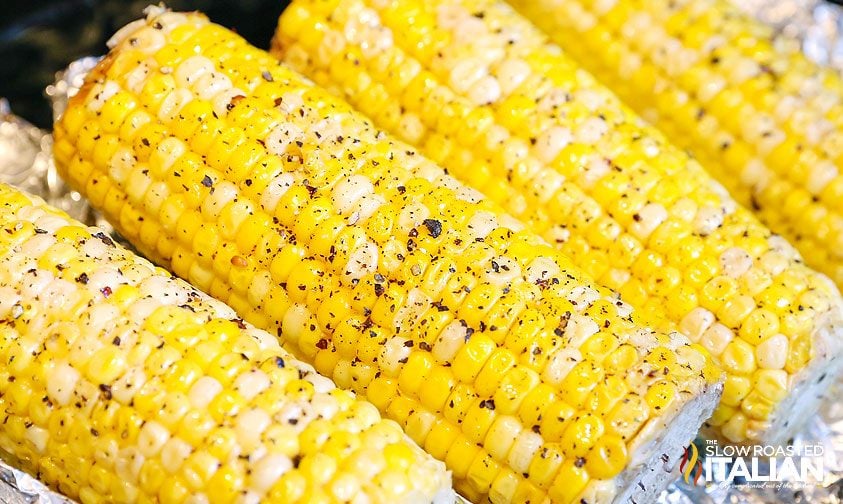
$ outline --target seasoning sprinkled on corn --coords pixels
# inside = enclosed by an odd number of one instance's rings
[[[204,290],[227,302],[249,321],[279,334],[284,345],[342,386],[363,395],[452,471],[458,490],[473,501],[524,502],[653,498],[669,481],[662,456],[675,461],[719,400],[719,372],[702,349],[678,333],[653,332],[636,323],[637,315],[611,292],[594,286],[568,259],[487,201],[408,146],[380,132],[347,105],[231,32],[198,15],[152,11],[147,19],[120,31],[107,58],[93,71],[56,126],[56,155],[60,169],[137,247]]]
[[[0,183],[0,454],[82,504],[113,502],[212,503],[373,502],[454,503],[449,474],[442,465],[409,440],[394,422],[382,419],[373,405],[355,398],[279,347],[276,337],[241,322],[234,311],[115,244],[97,228],[89,228],[37,199]]]
[[[529,16],[560,45],[677,144],[693,151],[710,173],[721,181],[741,204],[753,209],[771,229],[790,239],[810,265],[829,275],[839,286],[843,286],[843,136],[843,81],[835,70],[814,64],[801,53],[798,42],[749,17],[728,0],[641,1],[512,0],[512,4]]]
[[[450,174],[484,192],[569,256],[593,278],[615,290],[640,312],[662,316],[712,353],[728,375],[723,402],[703,432],[735,442],[783,442],[819,404],[843,361],[841,302],[837,289],[826,277],[804,266],[797,252],[782,238],[773,234],[734,201],[690,156],[666,142],[663,136],[645,124],[531,24],[504,3],[494,0],[294,1],[281,17],[273,49],[284,61],[351,102],[382,127],[397,134],[449,169]]]

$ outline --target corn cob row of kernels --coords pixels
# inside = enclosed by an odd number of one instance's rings
[[[93,71],[56,126],[56,156],[60,169],[139,249],[234,308],[249,321],[278,333],[285,345],[341,385],[364,395],[433,455],[446,462],[465,496],[497,502],[587,499],[600,502],[619,494],[647,495],[665,486],[664,471],[643,470],[662,465],[663,453],[676,458],[717,401],[719,374],[702,349],[678,334],[657,333],[642,328],[618,297],[594,286],[567,259],[482,198],[404,144],[389,138],[344,104],[233,34],[198,15],[150,12],[149,18],[120,31],[107,58]]]
[[[528,22],[503,3],[491,0],[437,1],[295,0],[281,17],[273,51],[285,61],[371,115],[376,123],[416,146],[449,169],[451,174],[484,192],[561,249],[596,280],[616,290],[639,310],[663,316],[713,353],[728,375],[723,401],[704,432],[736,442],[772,442],[785,439],[799,426],[793,411],[814,411],[840,365],[841,297],[828,278],[805,267],[796,251],[735,203],[694,161],[638,118]]]
[[[84,504],[107,502],[217,503],[296,502],[453,502],[449,475],[443,466],[406,438],[396,423],[381,419],[375,407],[353,397],[280,348],[274,336],[244,324],[234,311],[118,246],[97,228],[88,228],[40,200],[0,184],[0,453],[53,487]]]
[[[683,0],[678,2],[626,0],[607,2],[567,0],[559,2],[518,0],[511,2],[529,16],[574,57],[679,145],[692,151],[744,206],[753,208],[766,224],[792,241],[810,265],[829,275],[839,285],[843,285],[843,177],[843,81],[833,70],[821,67],[806,59],[796,44],[746,15],[726,0]]]

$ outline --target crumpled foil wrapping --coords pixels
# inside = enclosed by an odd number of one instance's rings
[[[0,460],[0,503],[7,504],[70,504],[74,502],[61,495],[50,490],[44,485],[26,473],[13,468]]]
[[[77,192],[70,189],[59,176],[53,161],[52,150],[52,137],[49,132],[40,129],[13,114],[6,100],[0,98],[0,182],[8,183],[28,192],[42,197],[50,204],[63,210],[73,217],[83,222],[99,226],[113,233],[112,227],[92,209],[86,200]],[[99,58],[87,57],[74,62],[65,70],[56,74],[56,82],[45,91],[52,101],[55,116],[60,115],[67,103],[67,99],[75,94],[81,85],[85,74],[95,65]]]
[[[799,43],[803,52],[811,59],[821,64],[843,70],[843,7],[824,0],[732,0],[736,5],[760,20],[776,28],[778,32],[794,39]]]
[[[52,139],[50,135],[12,114],[5,100],[0,100],[0,181],[14,185],[31,193],[41,195],[76,218],[83,220],[88,219],[87,206],[79,195],[69,193],[64,183],[59,177],[53,164],[51,151]]]
[[[815,485],[807,485],[795,490],[770,486],[766,488],[746,488],[713,484],[694,486],[678,480],[660,495],[658,504],[709,504],[732,503],[760,504],[781,503],[843,503],[843,402],[840,398],[843,391],[839,385],[832,397],[838,399],[827,402],[819,414],[813,417],[807,427],[792,440],[795,446],[820,443],[825,447],[824,459],[825,479]],[[0,180],[42,197],[49,203],[62,209],[81,221],[104,228],[117,237],[112,228],[77,192],[70,190],[58,176],[52,158],[52,140],[49,133],[39,129],[12,114],[5,100],[0,99]],[[843,69],[843,8],[820,0],[736,0],[736,4],[800,44],[807,56],[819,63]],[[6,464],[0,458],[0,504],[66,504],[72,501],[50,490],[29,475]],[[73,62],[65,71],[57,73],[55,84],[48,87],[46,94],[52,103],[55,116],[61,115],[69,98],[77,92],[85,75],[100,58],[88,57]],[[468,502],[458,497],[458,504]]]
[[[832,399],[824,404],[819,413],[813,417],[804,429],[793,438],[792,444],[797,451],[804,446],[821,444],[824,449],[823,457],[824,477],[823,482],[802,484],[788,479],[783,481],[794,483],[793,487],[772,483],[760,488],[752,488],[733,486],[725,486],[715,483],[710,483],[705,486],[695,486],[687,484],[680,479],[674,483],[660,496],[659,504],[710,504],[731,503],[750,504],[793,503],[840,504],[843,500],[843,402],[839,399],[843,393],[843,382],[839,381],[830,395]]]

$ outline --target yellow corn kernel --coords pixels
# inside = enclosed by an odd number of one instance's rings
[[[756,371],[753,375],[753,388],[766,399],[773,402],[783,399],[787,392],[787,381],[788,377],[786,372],[782,370],[763,369]]]
[[[622,471],[627,461],[627,447],[623,440],[616,436],[607,435],[601,438],[591,449],[586,457],[586,468],[590,475],[602,479],[607,479],[612,477]]]
[[[677,391],[675,385],[668,381],[660,381],[652,386],[645,395],[645,399],[650,409],[657,415],[667,409],[673,402],[676,398]]]
[[[726,405],[735,407],[740,405],[741,401],[745,398],[752,388],[752,383],[750,378],[733,375],[729,375],[726,380],[723,395],[721,402]]]
[[[598,417],[589,413],[584,413],[573,418],[572,422],[566,428],[560,441],[560,445],[567,457],[583,457],[602,437],[605,429],[603,421]]]
[[[750,344],[740,339],[734,339],[726,347],[721,357],[724,369],[728,372],[743,375],[747,375],[753,372],[756,368],[754,349]]]
[[[548,494],[554,501],[563,502],[573,502],[580,492],[584,490],[589,480],[589,475],[583,463],[572,458],[568,458],[562,463],[558,474],[548,492]]]

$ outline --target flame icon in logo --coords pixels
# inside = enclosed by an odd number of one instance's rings
[[[693,484],[696,486],[703,474],[703,468],[702,463],[699,459],[699,455],[698,450],[695,444],[691,443],[685,450],[679,466],[680,470],[684,476],[684,481],[689,484],[691,483],[691,477],[694,473],[695,468],[697,471],[693,479]]]

